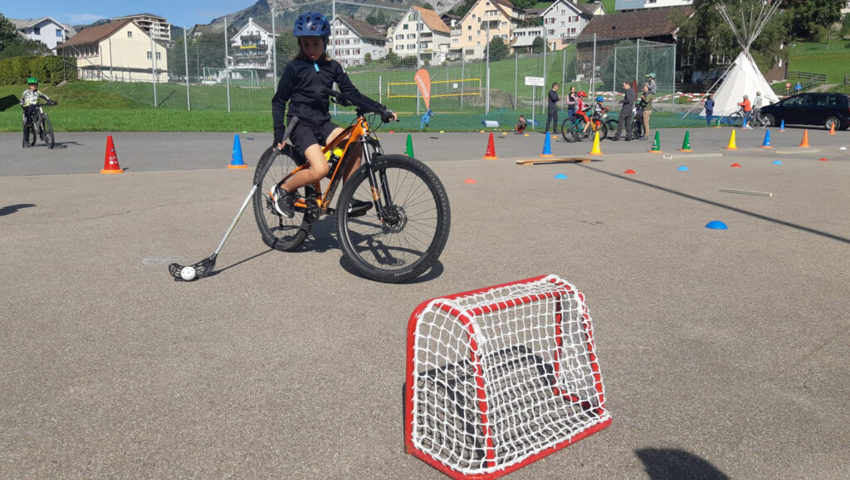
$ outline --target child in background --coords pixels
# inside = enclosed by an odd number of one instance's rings
[[[527,128],[527,122],[524,116],[524,115],[521,114],[517,123],[515,128],[515,132],[518,134],[522,134],[524,133],[526,128]]]

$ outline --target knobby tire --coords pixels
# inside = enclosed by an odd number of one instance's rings
[[[380,219],[374,205],[363,215],[351,214],[347,211],[353,200],[372,201],[369,173],[365,167],[358,169],[343,186],[337,205],[337,228],[339,242],[344,254],[352,263],[355,270],[364,277],[384,283],[401,283],[417,278],[433,266],[446,244],[450,230],[451,216],[448,197],[440,180],[431,169],[416,159],[402,155],[384,155],[374,159],[372,168],[378,183],[375,187],[381,192],[381,202],[385,202],[388,191],[392,202],[384,219]]]
[[[253,195],[253,207],[255,219],[264,243],[274,249],[282,251],[290,251],[300,246],[309,234],[312,224],[315,220],[313,216],[302,208],[296,208],[294,218],[288,218],[277,213],[275,209],[272,195],[275,187],[279,183],[295,169],[297,165],[293,158],[293,148],[288,144],[279,152],[270,146],[262,155],[255,170],[254,183],[260,186]],[[312,187],[301,187],[294,194],[294,198],[305,198],[305,195],[314,195]]]

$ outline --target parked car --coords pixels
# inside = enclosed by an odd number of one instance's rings
[[[783,119],[788,124],[821,125],[828,129],[834,124],[836,130],[841,129],[846,130],[850,125],[850,96],[840,93],[802,93],[784,99],[775,104],[762,107],[761,114],[768,125],[779,126]]]

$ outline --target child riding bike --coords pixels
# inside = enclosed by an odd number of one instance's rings
[[[23,92],[20,102],[24,112],[24,119],[27,124],[32,124],[40,112],[39,110],[38,103],[39,99],[43,99],[51,103],[51,99],[46,95],[38,90],[38,79],[34,77],[29,77],[27,81],[28,89]]]
[[[578,98],[576,106],[575,118],[581,118],[584,122],[585,127],[582,133],[585,132],[587,127],[590,123],[590,119],[587,114],[592,106],[589,104],[585,104],[583,99],[587,97],[587,93],[583,91],[579,91],[576,95]]]
[[[300,171],[275,188],[274,196],[276,209],[279,214],[292,219],[295,214],[293,193],[299,188],[320,180],[328,174],[329,168],[320,145],[327,145],[344,130],[330,121],[328,94],[322,93],[331,89],[335,82],[339,90],[355,105],[371,111],[384,112],[395,121],[398,117],[382,105],[361,94],[351,81],[339,63],[329,57],[326,51],[330,34],[330,25],[326,16],[320,13],[308,12],[296,17],[293,33],[299,42],[300,52],[285,66],[272,102],[274,143],[279,149],[283,149],[284,115],[286,111],[287,124],[296,116],[300,121],[291,133],[289,141],[297,152],[309,163],[309,167]],[[354,145],[352,152],[356,159],[343,174],[346,180],[359,166],[363,148],[359,145]],[[367,202],[353,202],[351,209],[369,208],[372,204]]]
[[[601,96],[597,96],[595,99],[596,103],[592,107],[588,108],[588,113],[591,113],[591,117],[594,122],[601,122],[604,118],[609,110],[608,108],[603,105],[605,98]],[[586,122],[582,132],[582,134],[586,136],[588,128],[591,128],[592,122],[586,119],[585,115]]]

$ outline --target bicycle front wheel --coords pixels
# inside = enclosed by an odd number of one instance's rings
[[[55,142],[54,131],[50,119],[45,115],[44,119],[43,117],[45,136],[44,134],[44,139],[49,149],[54,148]]]
[[[303,207],[296,207],[294,218],[288,218],[278,213],[275,209],[273,196],[275,187],[290,175],[297,165],[293,158],[293,153],[290,145],[286,145],[280,153],[271,146],[264,152],[259,161],[255,171],[254,183],[260,187],[253,194],[253,206],[255,219],[261,234],[263,242],[270,247],[282,251],[290,251],[296,248],[305,240],[318,213]],[[316,196],[311,186],[299,189],[293,194],[297,198],[307,198]]]
[[[387,283],[400,283],[414,279],[432,267],[437,260],[447,241],[450,229],[451,217],[448,197],[440,180],[431,169],[416,159],[400,155],[385,155],[375,159],[371,170],[377,183],[373,185],[380,196],[381,211],[376,211],[374,204],[367,212],[360,209],[351,212],[351,206],[360,201],[373,199],[369,171],[365,166],[357,170],[344,184],[337,206],[338,239],[345,256],[351,260],[356,271],[366,278]]]
[[[736,112],[728,116],[728,122],[730,126],[737,127],[741,127],[743,124],[743,116],[739,113]]]

